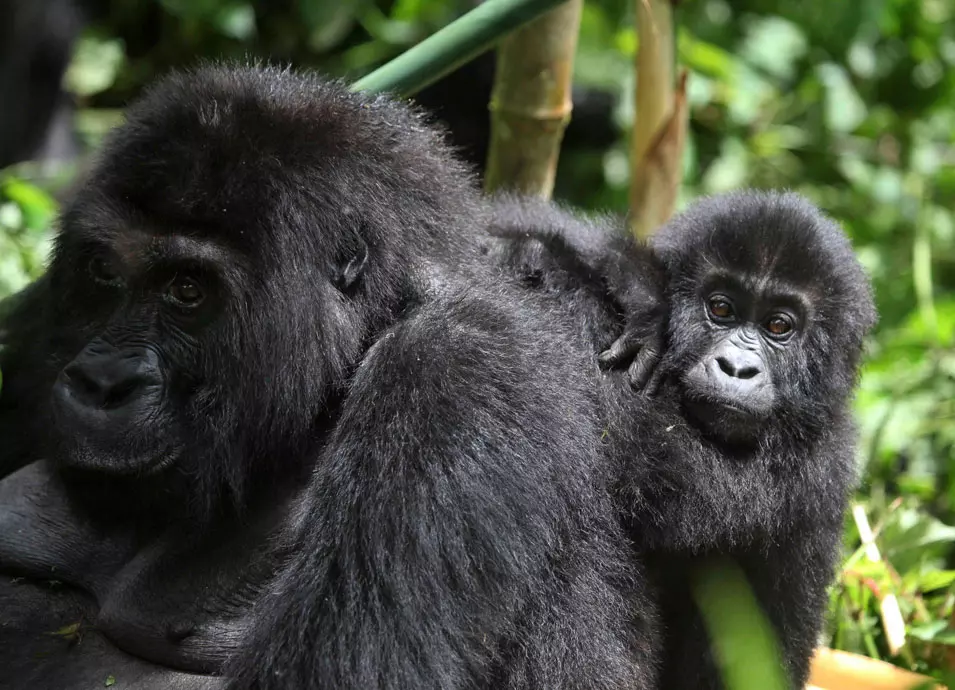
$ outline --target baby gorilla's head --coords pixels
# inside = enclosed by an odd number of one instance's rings
[[[823,427],[843,407],[854,385],[864,336],[876,319],[869,283],[842,230],[807,201],[794,194],[745,192],[704,199],[661,229],[652,242],[667,268],[670,312],[667,352],[661,365],[672,373],[680,388],[686,413],[709,434],[730,442],[755,442],[773,433],[790,434]]]

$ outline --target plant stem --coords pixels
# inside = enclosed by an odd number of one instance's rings
[[[635,0],[639,43],[635,61],[637,76],[635,119],[630,152],[631,176],[630,204],[632,232],[639,238],[647,237],[673,213],[681,180],[683,151],[686,127],[686,103],[685,92],[686,72],[682,73],[675,88],[674,77],[675,50],[672,0]]]
[[[354,83],[352,89],[360,91],[387,92],[403,97],[410,96],[488,49],[504,36],[559,4],[562,0],[488,0],[405,52]]]
[[[562,137],[572,110],[571,94],[573,66],[583,2],[579,0],[570,0],[530,23],[503,40],[498,51],[495,80],[491,100],[491,136],[485,181],[487,192],[507,187],[523,193],[549,198],[553,190]]]

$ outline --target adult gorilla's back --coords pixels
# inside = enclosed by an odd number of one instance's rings
[[[235,652],[224,670],[236,687],[277,688],[641,688],[650,684],[649,639],[630,619],[650,620],[646,605],[623,596],[622,581],[632,579],[605,487],[589,349],[557,314],[505,284],[483,264],[472,243],[485,211],[470,178],[416,112],[383,98],[352,94],[339,84],[271,69],[208,68],[162,80],[132,111],[64,219],[48,281],[23,324],[11,324],[2,415],[13,422],[41,420],[28,435],[53,455],[59,477],[44,500],[65,506],[56,519],[0,511],[0,527],[14,520],[19,537],[0,541],[0,566],[39,578],[51,568],[96,595],[99,628],[118,648],[181,670],[213,669],[222,654]],[[274,538],[231,551],[236,577],[213,575],[205,554],[277,513],[286,518]],[[90,510],[116,531],[141,523],[136,540],[83,533]],[[177,529],[189,535],[187,557],[163,566],[164,548]],[[26,655],[39,648],[14,630],[2,655]],[[145,551],[156,565],[145,580],[130,563]],[[189,553],[195,553],[196,589],[184,593],[179,584],[190,571]],[[166,609],[144,616],[123,606],[163,602]],[[275,544],[275,580],[259,573]],[[45,421],[52,420],[51,445],[40,444]],[[167,626],[179,609],[198,617]]]

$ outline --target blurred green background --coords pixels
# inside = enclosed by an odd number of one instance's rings
[[[678,7],[679,61],[690,69],[691,120],[682,199],[743,186],[792,188],[807,195],[844,223],[875,285],[882,320],[871,341],[856,407],[862,432],[859,458],[865,479],[857,496],[874,530],[882,559],[873,562],[861,551],[856,524],[847,517],[845,562],[833,590],[827,644],[891,661],[939,677],[955,668],[955,212],[955,4],[949,0],[688,0]],[[11,0],[5,41],[0,41],[0,132],[8,134],[0,162],[34,158],[0,170],[0,297],[19,288],[42,272],[54,215],[104,132],[120,119],[122,106],[158,73],[205,58],[259,58],[318,69],[351,78],[366,73],[466,11],[473,3],[454,0],[90,0],[78,8],[71,0]],[[627,140],[633,121],[633,54],[636,48],[632,0],[587,0],[575,73],[576,109],[560,165],[556,196],[583,206],[626,210],[628,177]],[[484,157],[487,94],[494,65],[486,59],[445,79],[419,99],[447,120],[463,152],[479,163]],[[27,94],[25,80],[59,72],[50,64],[58,39],[68,65],[50,122],[32,122],[32,107],[43,98]],[[895,654],[889,652],[879,606],[890,593],[898,599],[907,628],[907,644]],[[31,138],[19,133],[38,126],[44,131]]]

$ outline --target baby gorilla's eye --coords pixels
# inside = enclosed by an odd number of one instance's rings
[[[718,320],[722,320],[731,319],[734,315],[733,306],[729,300],[721,296],[714,296],[709,298],[707,305],[710,314]]]
[[[90,259],[88,266],[89,273],[96,282],[108,285],[116,285],[121,279],[120,273],[113,264],[106,256],[98,255]]]
[[[785,314],[774,314],[765,322],[764,327],[771,335],[779,337],[789,334],[793,329],[794,324],[791,318]]]
[[[196,306],[202,302],[205,295],[199,283],[191,278],[187,277],[177,278],[167,287],[167,293],[168,297],[181,306],[190,307]]]

